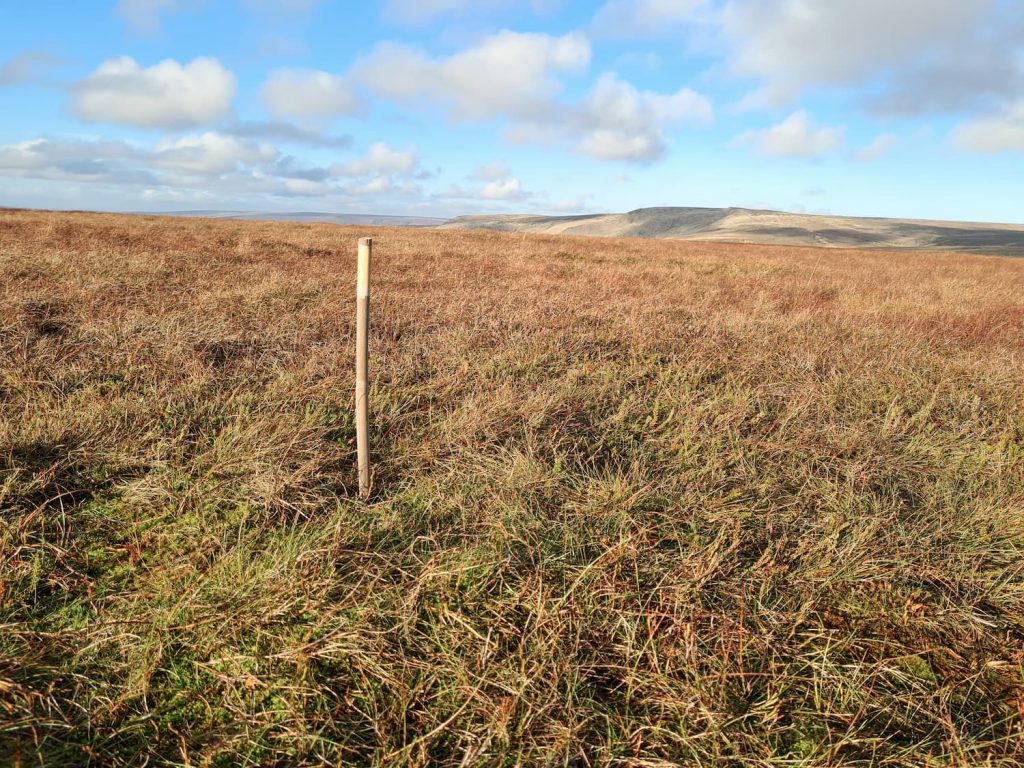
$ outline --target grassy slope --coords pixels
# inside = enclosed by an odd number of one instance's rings
[[[373,345],[375,494],[370,505],[354,499],[351,351],[355,228],[0,211],[0,761],[66,765],[345,764],[410,765],[1012,765],[1023,761],[1024,668],[1024,262],[988,258],[406,230],[377,231]]]

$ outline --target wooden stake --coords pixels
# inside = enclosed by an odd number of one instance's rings
[[[356,393],[355,397],[357,444],[357,460],[360,497],[365,498],[369,497],[370,486],[369,440],[368,433],[369,422],[368,403],[368,352],[370,275],[372,248],[372,238],[360,238],[358,245],[358,253],[356,303],[357,310],[356,327]]]

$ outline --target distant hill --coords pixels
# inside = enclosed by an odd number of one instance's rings
[[[744,243],[895,249],[956,251],[998,255],[1024,256],[1024,225],[992,224],[811,215],[738,208],[703,208],[663,207],[638,209],[627,213],[566,216],[510,215],[486,215],[462,216],[442,225],[446,228],[568,234],[572,235],[726,241]]]
[[[233,211],[176,211],[165,214],[172,216],[215,218],[237,220],[289,221],[300,222],[322,222],[349,225],[369,225],[415,227],[433,227],[443,224],[450,220],[443,218],[363,214],[340,214],[320,212],[255,212]]]

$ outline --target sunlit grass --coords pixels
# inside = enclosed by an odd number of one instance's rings
[[[1024,262],[994,258],[555,237],[0,211],[0,764],[91,765],[735,765],[1014,765],[1021,762],[1024,698]],[[374,487],[370,504],[357,500],[352,413],[355,237],[376,237],[371,355]]]

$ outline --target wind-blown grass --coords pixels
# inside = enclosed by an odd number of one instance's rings
[[[1018,765],[1024,757],[1024,262],[997,258],[389,229],[5,211],[0,220],[0,763],[59,765],[502,765],[603,766]],[[357,500],[352,413],[355,237],[376,236],[371,355],[374,491],[369,504]]]

